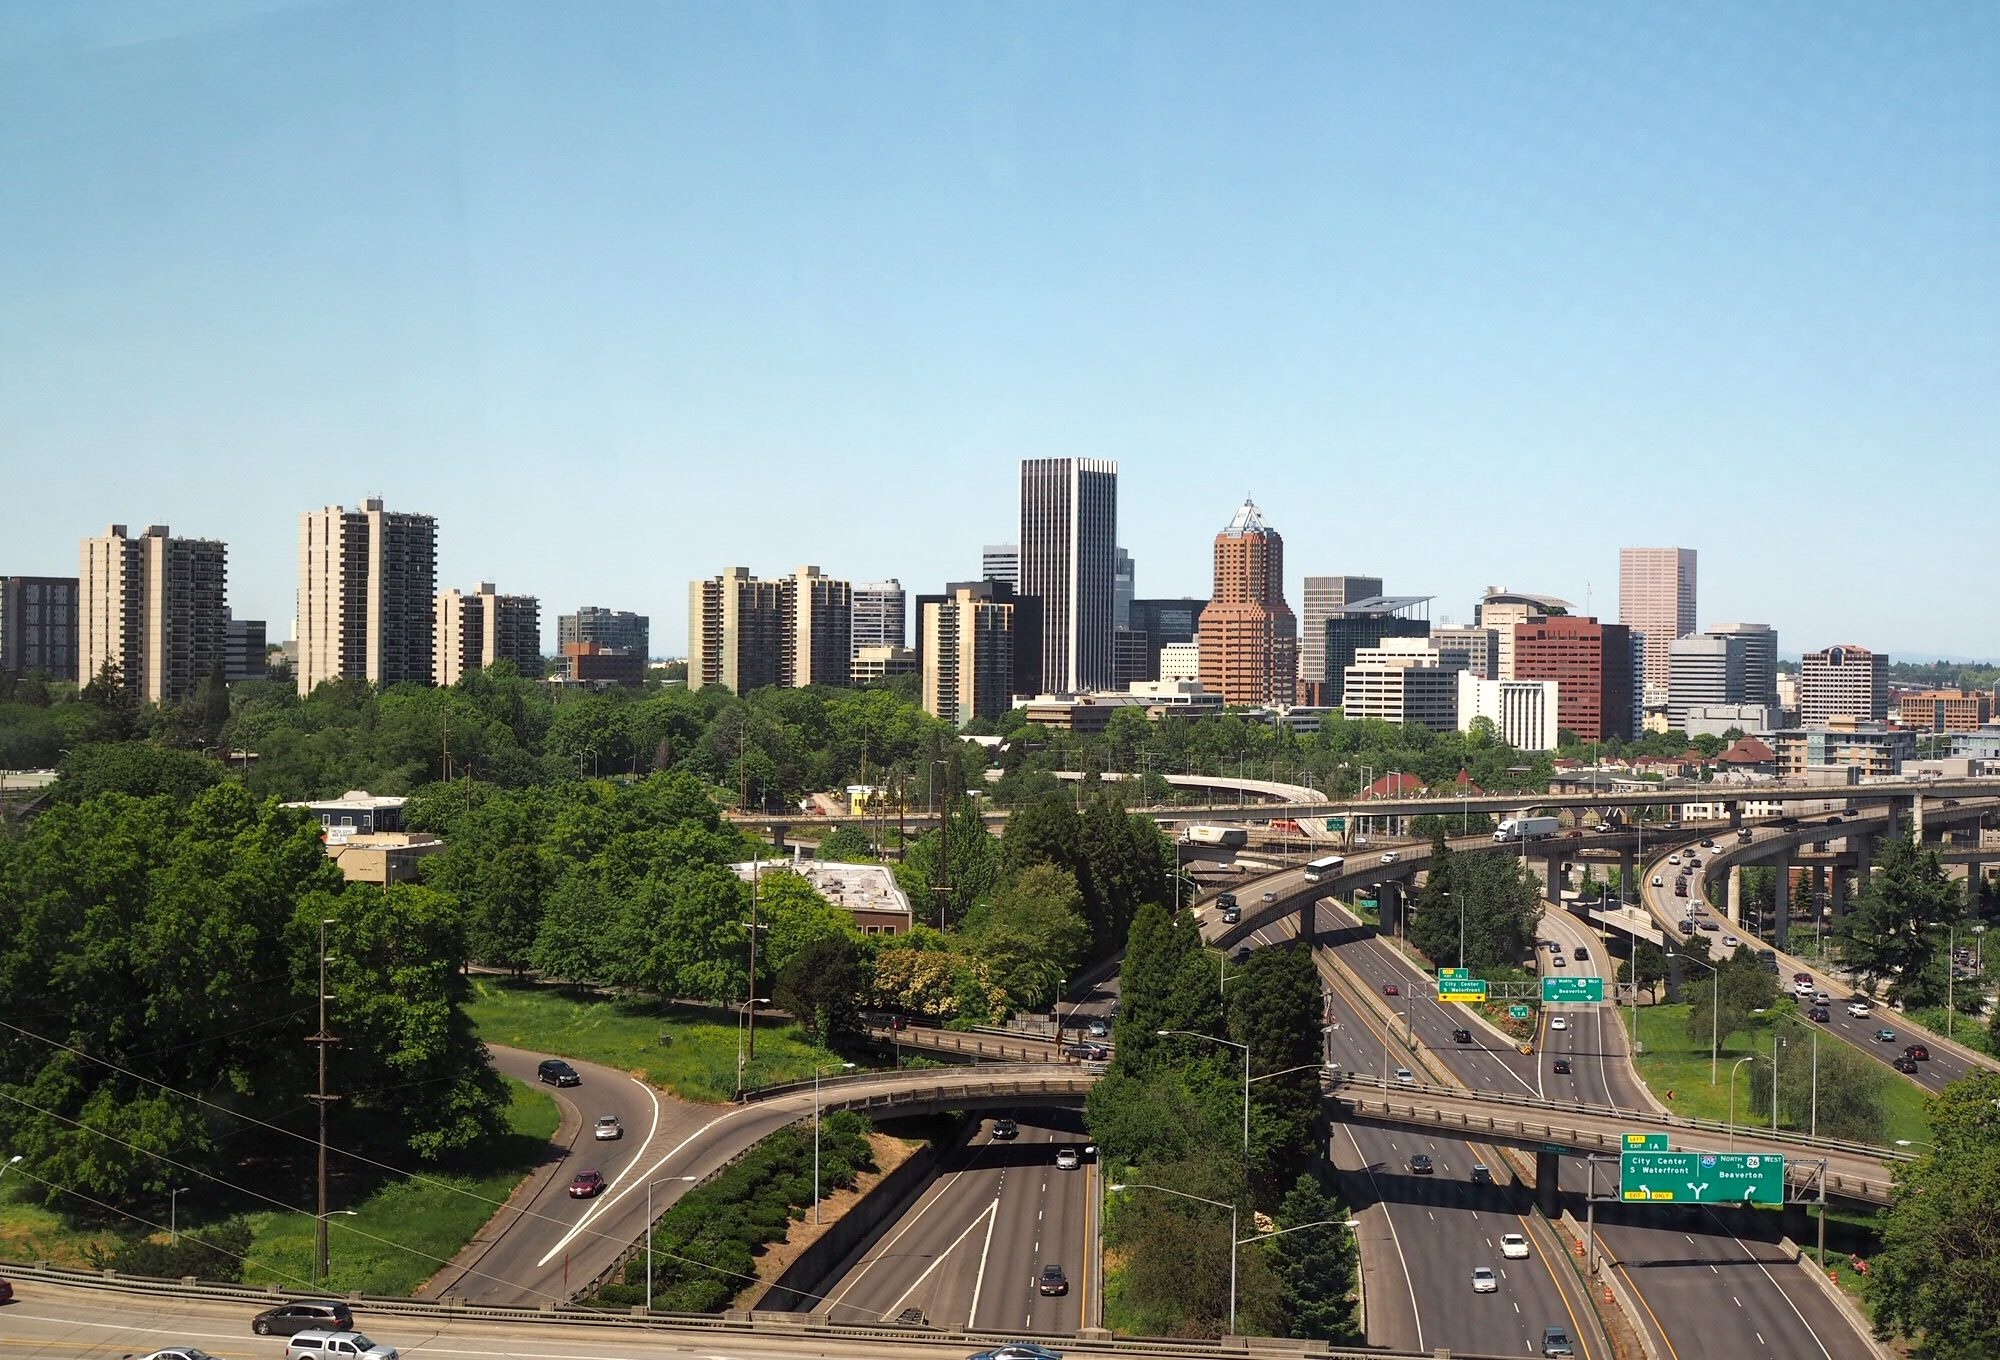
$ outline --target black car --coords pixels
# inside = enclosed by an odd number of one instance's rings
[[[1237,948],[1232,956],[1233,960],[1238,963],[1242,963],[1247,962],[1252,951],[1248,945]]]
[[[1469,1028],[1454,1028],[1453,1035],[1453,1042],[1461,1044],[1470,1044],[1472,1040],[1472,1034]]]
[[[347,1304],[337,1301],[299,1301],[270,1308],[256,1315],[251,1321],[251,1330],[258,1335],[291,1335],[303,1330],[349,1331],[353,1328],[352,1314]]]
[[[1571,1060],[1566,1057],[1557,1057],[1554,1061],[1552,1070],[1556,1074],[1566,1075],[1572,1072]]]
[[[579,1086],[581,1082],[580,1074],[566,1061],[554,1058],[543,1060],[538,1066],[537,1073],[539,1081],[561,1087]]]
[[[1050,1263],[1043,1267],[1039,1280],[1038,1288],[1041,1295],[1066,1295],[1070,1287],[1063,1269],[1059,1264]]]
[[[1475,1184],[1493,1184],[1493,1178],[1490,1168],[1482,1163],[1475,1163],[1471,1171],[1471,1181]]]
[[[1824,1005],[1812,1005],[1808,1011],[1808,1018],[1813,1021],[1823,1023],[1830,1023],[1830,1009]]]
[[[1408,1171],[1414,1175],[1425,1175],[1434,1174],[1432,1159],[1426,1154],[1417,1153],[1410,1156],[1408,1160]]]
[[[1917,1062],[1906,1055],[1895,1058],[1892,1065],[1897,1071],[1906,1074],[1915,1074],[1919,1070]]]
[[[1018,1127],[1015,1121],[1008,1119],[1000,1119],[995,1121],[992,1130],[991,1137],[996,1140],[1010,1140],[1016,1138],[1018,1134]]]
[[[1579,945],[1573,951],[1573,957],[1579,960],[1586,960],[1590,957],[1587,946]]]

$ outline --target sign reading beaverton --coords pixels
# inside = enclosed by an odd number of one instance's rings
[[[1541,981],[1541,999],[1544,1004],[1557,1003],[1601,1003],[1604,999],[1604,983],[1602,977],[1581,976],[1577,977],[1544,977]]]
[[[1749,1203],[1780,1204],[1784,1203],[1784,1159],[1781,1155],[1666,1151],[1625,1151],[1620,1156],[1621,1199],[1628,1202],[1669,1203]]]
[[[1459,1002],[1482,1003],[1487,999],[1488,983],[1483,979],[1472,978],[1466,968],[1447,968],[1438,970],[1437,978],[1438,998],[1439,1002]]]

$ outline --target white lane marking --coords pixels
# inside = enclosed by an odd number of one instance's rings
[[[1400,1243],[1393,1217],[1386,1202],[1381,1198],[1371,1161],[1362,1154],[1352,1132],[1351,1125],[1345,1123],[1341,1125],[1377,1196],[1377,1203],[1382,1209],[1405,1279],[1417,1335],[1416,1351],[1424,1351],[1421,1314],[1407,1260]]]
[[[967,1330],[973,1329],[984,1282],[992,1237],[997,1221],[998,1195],[989,1209],[987,1229],[975,1278],[975,1288],[967,1318]]]
[[[990,1242],[991,1229],[990,1221],[996,1215],[998,1200],[997,1194],[984,1212],[971,1220],[952,1243],[934,1259],[931,1263],[889,1307],[883,1310],[883,1317],[892,1316],[899,1311],[938,1267],[978,1225],[981,1218],[989,1218],[988,1238]]]
[[[926,1192],[929,1201],[907,1218],[897,1232],[882,1245],[872,1260],[866,1261],[854,1272],[845,1286],[826,1301],[829,1314],[836,1308],[842,1306],[845,1296],[859,1286],[867,1273],[875,1265],[894,1257],[893,1249],[905,1235],[912,1231],[923,1216],[945,1199],[958,1182],[958,1178],[978,1168],[978,1153],[992,1144],[969,1144],[973,1154],[963,1171],[952,1171],[938,1178]]]
[[[536,1264],[537,1268],[545,1267],[576,1238],[626,1194],[653,1180],[653,1175],[679,1152],[719,1125],[763,1107],[743,1106],[723,1114],[701,1126],[653,1163],[639,1180],[610,1196],[600,1194],[593,1203],[591,1210],[562,1236]]]

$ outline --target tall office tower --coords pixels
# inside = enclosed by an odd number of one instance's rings
[[[946,599],[926,601],[921,607],[919,629],[922,639],[921,690],[923,707],[936,717],[961,727],[976,718],[998,717],[1008,709],[1014,689],[1015,605],[992,598],[991,582],[956,584]]]
[[[1127,627],[1114,634],[1117,688],[1126,689],[1133,683],[1162,679],[1159,669],[1161,649],[1168,644],[1192,642],[1197,634],[1200,616],[1209,600],[1188,597],[1161,599],[1134,599],[1130,604]],[[1023,625],[1017,616],[1017,635]]]
[[[1000,581],[984,579],[977,582],[949,582],[942,594],[919,594],[915,601],[915,651],[918,674],[923,674],[928,664],[927,642],[923,622],[925,611],[933,605],[951,603],[967,590],[976,601],[1010,606],[1012,612],[1011,648],[1013,669],[1009,689],[1010,697],[1033,696],[1041,689],[1042,669],[1039,649],[1042,637],[1041,600],[1023,596],[1012,586]]]
[[[1383,590],[1382,578],[1337,575],[1333,576],[1308,576],[1304,578],[1301,612],[1301,640],[1299,654],[1299,676],[1302,685],[1320,684],[1338,677],[1329,676],[1326,668],[1325,625],[1330,613],[1362,599],[1381,597]]]
[[[1019,589],[1020,580],[1020,548],[1018,543],[984,545],[982,549],[981,579],[1002,582]]]
[[[559,615],[558,620],[558,648],[563,649],[573,644],[593,643],[644,658],[649,654],[649,618],[629,611],[618,611],[596,606],[583,606],[574,614]]]
[[[401,682],[435,684],[436,519],[426,514],[387,511],[380,498],[369,498],[354,512],[336,505],[301,514],[300,567],[295,634],[298,650],[297,683],[303,696],[327,680],[359,679],[383,686]]]
[[[1489,586],[1474,610],[1474,625],[1492,629],[1497,645],[1491,672],[1495,678],[1513,678],[1513,646],[1514,630],[1517,625],[1569,614],[1574,606],[1559,597],[1512,591],[1505,586]]]
[[[131,695],[144,702],[169,705],[191,697],[199,681],[224,671],[227,656],[228,614],[226,605],[227,547],[218,540],[173,538],[166,526],[149,526],[139,538],[129,538],[124,525],[112,525],[105,536],[83,540],[80,556],[78,682],[87,686],[108,662],[117,666]]]
[[[0,576],[0,674],[18,678],[33,674],[65,681],[79,675],[79,577]]]
[[[1498,641],[1495,629],[1475,626],[1436,626],[1431,629],[1430,637],[1440,655],[1448,659],[1457,658],[1458,666],[1481,678],[1494,678],[1498,651]]]
[[[1297,689],[1297,620],[1283,596],[1283,538],[1268,526],[1255,503],[1247,499],[1213,542],[1214,582],[1211,601],[1200,617],[1201,684],[1231,706],[1294,702]]]
[[[899,580],[893,579],[862,584],[852,587],[851,645],[856,656],[863,647],[903,646],[906,641],[906,596]]]
[[[1435,731],[1451,731],[1457,727],[1458,668],[1441,665],[1438,652],[1423,638],[1388,638],[1378,646],[1359,648],[1352,664],[1343,668],[1341,711],[1349,719],[1376,719],[1401,724],[1422,726]]]
[[[268,671],[267,648],[267,626],[264,620],[235,618],[232,612],[227,620],[225,679],[230,682],[265,679]]]
[[[1128,629],[1131,625],[1131,608],[1135,593],[1135,564],[1127,550],[1119,546],[1114,553],[1113,576],[1113,611],[1114,629]]]
[[[1839,718],[1864,722],[1886,720],[1888,705],[1887,656],[1857,646],[1841,645],[1803,656],[1798,687],[1799,725],[1808,728],[1825,728]]]
[[[1722,634],[1705,634],[1675,638],[1670,645],[1670,673],[1667,707],[1668,729],[1687,733],[1690,709],[1750,703],[1745,682],[1747,646],[1744,637]]]
[[[746,568],[734,567],[716,577],[689,583],[689,688],[720,685],[741,694],[766,686],[847,685],[852,671],[852,591],[848,582],[825,577],[816,566],[803,566],[787,577],[767,582],[750,576]]]
[[[1645,638],[1645,690],[1665,694],[1671,683],[1671,642],[1696,630],[1696,550],[1670,548],[1623,548],[1620,553],[1620,623]]]
[[[481,583],[475,592],[468,594],[452,588],[439,593],[436,604],[438,684],[448,686],[501,660],[512,661],[521,674],[533,677],[541,674],[538,598],[530,595],[498,595],[492,583]]]
[[[1514,626],[1514,679],[1556,681],[1558,685],[1558,726],[1575,734],[1581,741],[1630,740],[1636,732],[1633,633],[1623,624],[1603,624],[1592,618],[1555,616]]]
[[[1743,651],[1742,673],[1743,695],[1741,702],[1767,706],[1777,706],[1777,634],[1771,626],[1759,623],[1730,623],[1704,630],[1704,636],[1735,638],[1741,642]]]
[[[1423,612],[1431,597],[1372,597],[1352,601],[1329,611],[1323,628],[1323,643],[1328,677],[1319,701],[1327,706],[1340,707],[1344,701],[1345,674],[1361,649],[1376,647],[1390,638],[1427,638],[1431,627]]]
[[[1114,679],[1113,563],[1117,528],[1117,463],[1106,460],[1051,458],[1023,460],[1021,467],[1019,593],[1042,600],[1042,688],[1050,692],[1074,693],[1107,687]]]
[[[1474,721],[1482,716],[1492,722],[1502,740],[1521,751],[1553,750],[1557,747],[1559,687],[1556,681],[1504,680],[1479,677],[1469,671],[1458,673],[1457,716],[1459,731],[1469,731]]]

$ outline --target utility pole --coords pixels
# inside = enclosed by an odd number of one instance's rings
[[[949,770],[948,761],[934,760],[932,764],[932,786],[933,802],[939,813],[940,842],[938,872],[932,887],[939,929],[946,929],[949,903],[949,822],[950,810],[948,800],[938,791],[936,775],[938,766],[943,765]]]
[[[334,922],[329,918],[322,918],[320,925],[318,988],[318,1029],[308,1040],[318,1051],[318,1080],[316,1093],[308,1096],[318,1108],[317,1164],[317,1210],[315,1242],[315,1281],[324,1280],[329,1273],[327,1135],[327,1107],[340,1097],[328,1091],[328,1046],[340,1042],[327,1028],[326,927]]]
[[[749,932],[748,980],[746,994],[746,1036],[747,1060],[754,1060],[754,1024],[755,1020],[757,939],[760,927],[757,921],[759,861],[752,861],[752,885],[753,891]]]

